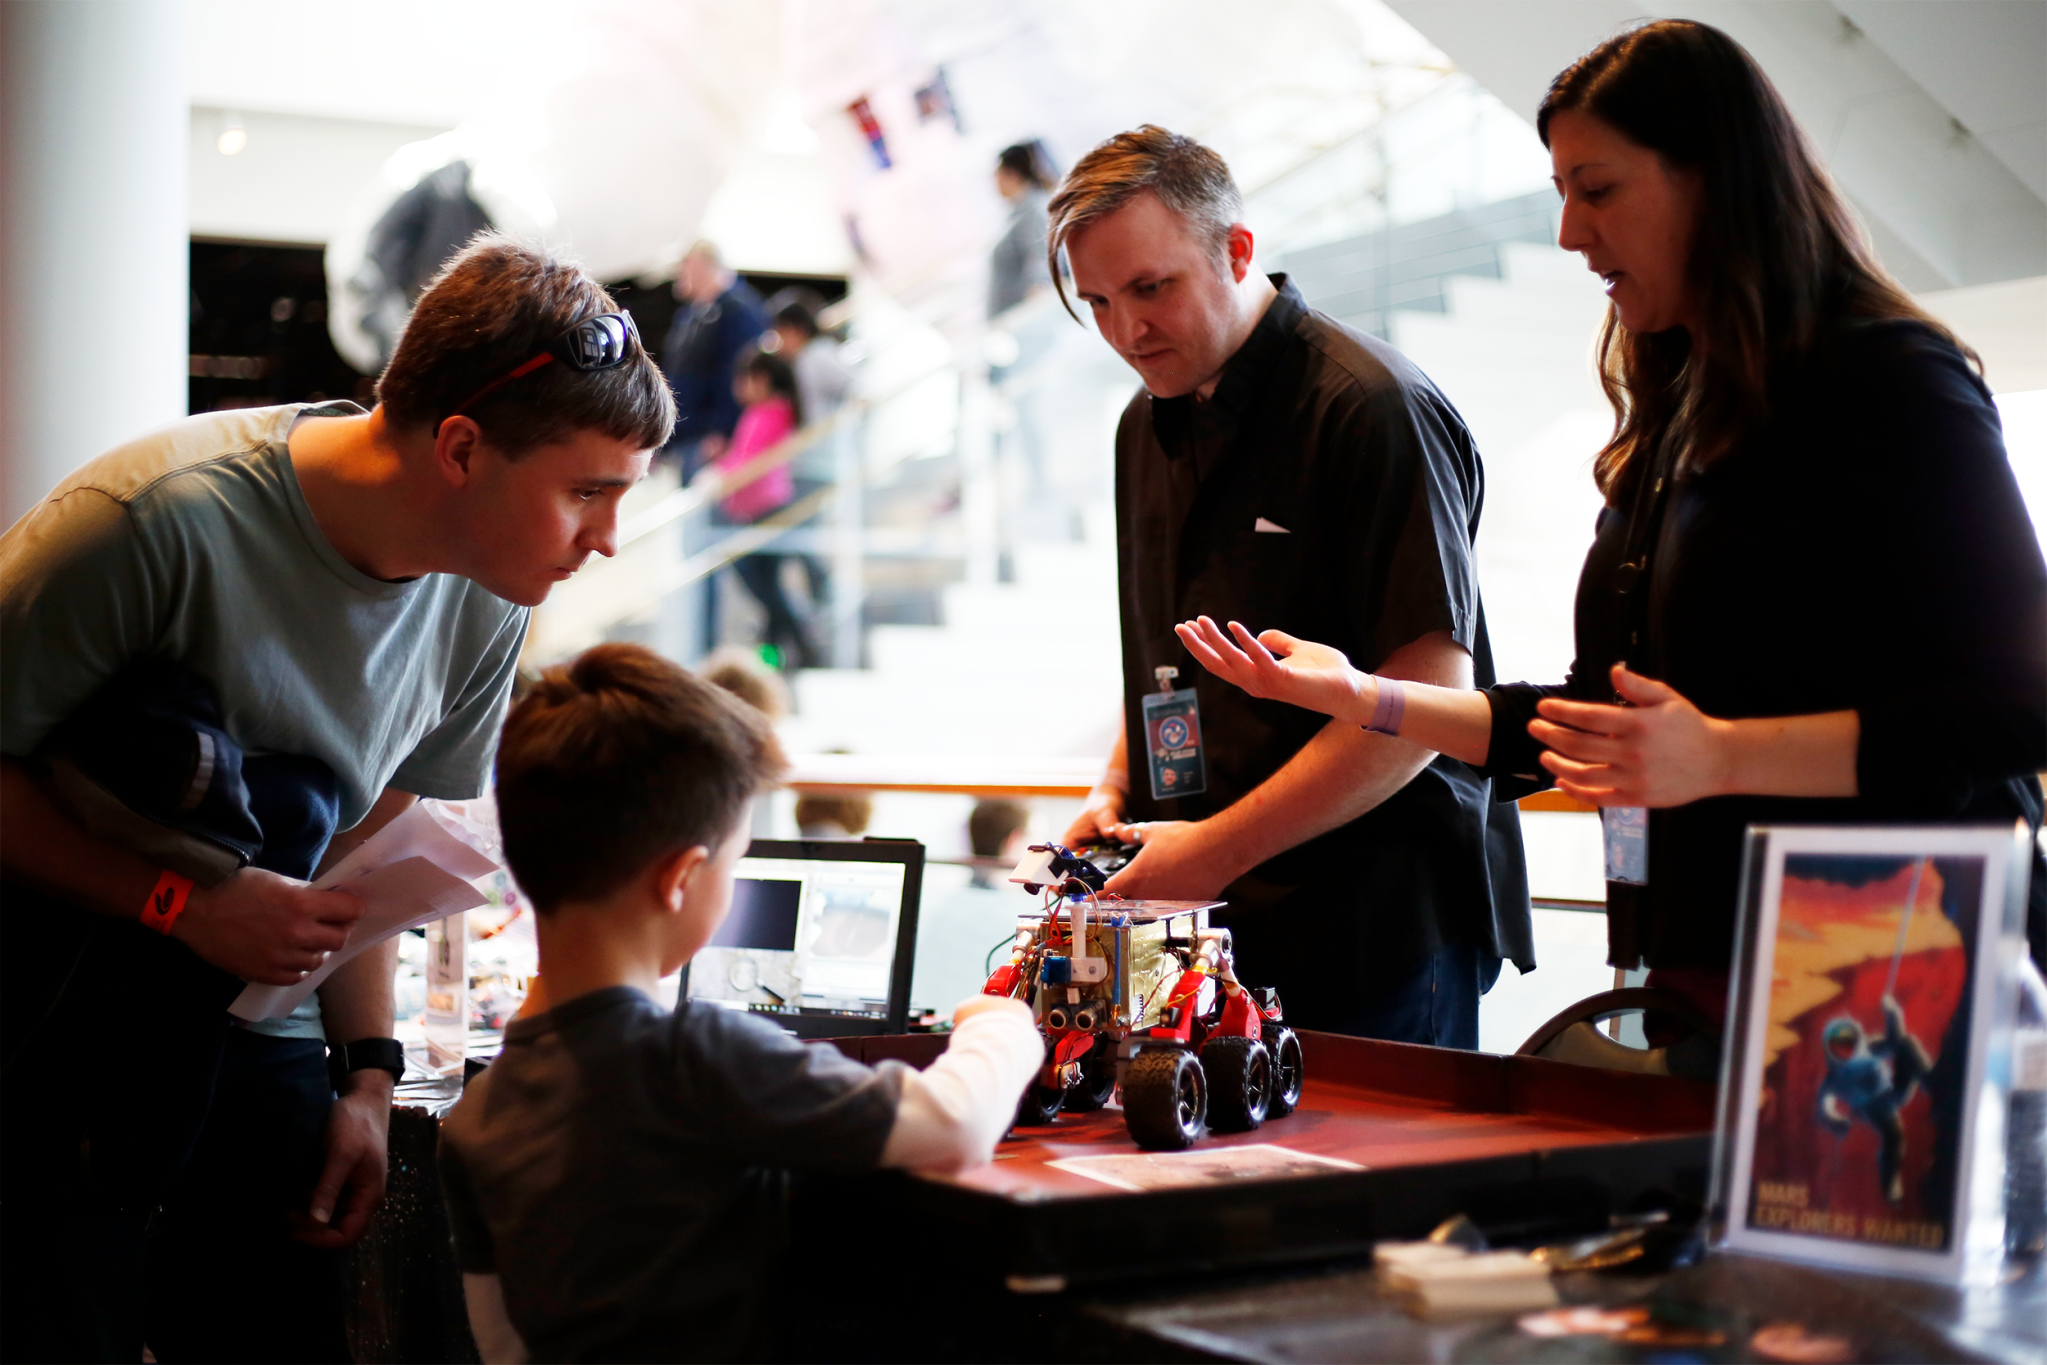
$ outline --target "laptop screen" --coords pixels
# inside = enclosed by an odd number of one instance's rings
[[[906,1026],[908,982],[923,861],[923,845],[908,840],[814,841],[755,840],[737,867],[731,909],[722,926],[689,966],[683,988],[686,998],[766,1015],[805,1038],[901,1031]]]

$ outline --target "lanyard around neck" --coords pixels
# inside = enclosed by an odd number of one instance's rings
[[[1633,488],[1622,561],[1612,572],[1612,587],[1620,601],[1626,629],[1626,649],[1624,659],[1632,669],[1637,667],[1642,632],[1646,624],[1651,574],[1651,548],[1659,538],[1667,501],[1675,477],[1666,442],[1661,440],[1651,456],[1651,463]]]

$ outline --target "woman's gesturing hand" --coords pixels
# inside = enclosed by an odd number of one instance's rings
[[[1228,635],[1211,619],[1205,616],[1175,626],[1175,631],[1194,657],[1213,673],[1257,697],[1278,700],[1342,719],[1368,717],[1376,700],[1376,687],[1370,675],[1353,668],[1343,653],[1328,646],[1298,639],[1274,629],[1255,637],[1240,623],[1230,622]]]
[[[1733,723],[1706,716],[1671,687],[1615,664],[1611,673],[1616,691],[1632,705],[1624,706],[1547,699],[1538,704],[1539,718],[1529,723],[1529,734],[1548,748],[1539,759],[1557,778],[1557,789],[1576,799],[1600,806],[1673,807],[1729,791],[1729,752]]]

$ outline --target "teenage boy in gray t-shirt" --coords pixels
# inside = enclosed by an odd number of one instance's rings
[[[1045,1052],[1027,1007],[1006,997],[976,996],[960,1005],[946,1053],[921,1074],[892,1062],[871,1070],[823,1044],[805,1046],[762,1017],[685,999],[671,1014],[653,1000],[659,978],[680,969],[714,935],[729,908],[735,863],[747,846],[751,798],[777,775],[783,760],[762,717],[731,695],[635,645],[603,645],[548,673],[508,716],[498,759],[498,800],[507,860],[536,908],[543,1012],[513,1021],[500,1057],[472,1083],[441,1129],[441,1174],[476,1337],[485,1361],[757,1360],[774,1344],[761,1310],[783,1234],[782,1198],[788,1170],[957,1169],[987,1162]]]
[[[270,1026],[231,1030],[223,1007],[242,981],[290,985],[342,945],[361,907],[350,894],[309,889],[313,865],[267,869],[265,856],[209,887],[85,829],[44,785],[45,765],[68,717],[137,665],[172,667],[210,687],[224,733],[243,753],[315,759],[335,780],[333,862],[420,797],[465,798],[480,794],[532,607],[590,556],[615,551],[617,504],[670,432],[674,407],[660,372],[600,286],[571,261],[491,236],[458,255],[419,300],[367,413],[351,404],[298,405],[195,416],[135,440],[78,470],[0,538],[0,783],[9,1007],[4,1150],[7,1357],[139,1359],[145,1338],[158,1359],[346,1359],[340,1249],[358,1238],[383,1193],[389,1099],[399,1062],[391,1034],[393,945],[364,953],[333,975],[296,1015]]]

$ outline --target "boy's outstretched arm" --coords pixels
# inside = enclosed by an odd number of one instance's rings
[[[906,1074],[897,1113],[881,1158],[883,1166],[953,1172],[987,1162],[1004,1132],[1011,1126],[1022,1091],[1045,1061],[1044,1044],[1028,1007],[1019,1001],[993,996],[974,996],[959,1004],[947,1049],[927,1070]]]
[[[481,1360],[487,1365],[525,1365],[530,1358],[527,1347],[508,1318],[501,1281],[497,1274],[464,1273],[462,1278],[468,1318]]]

